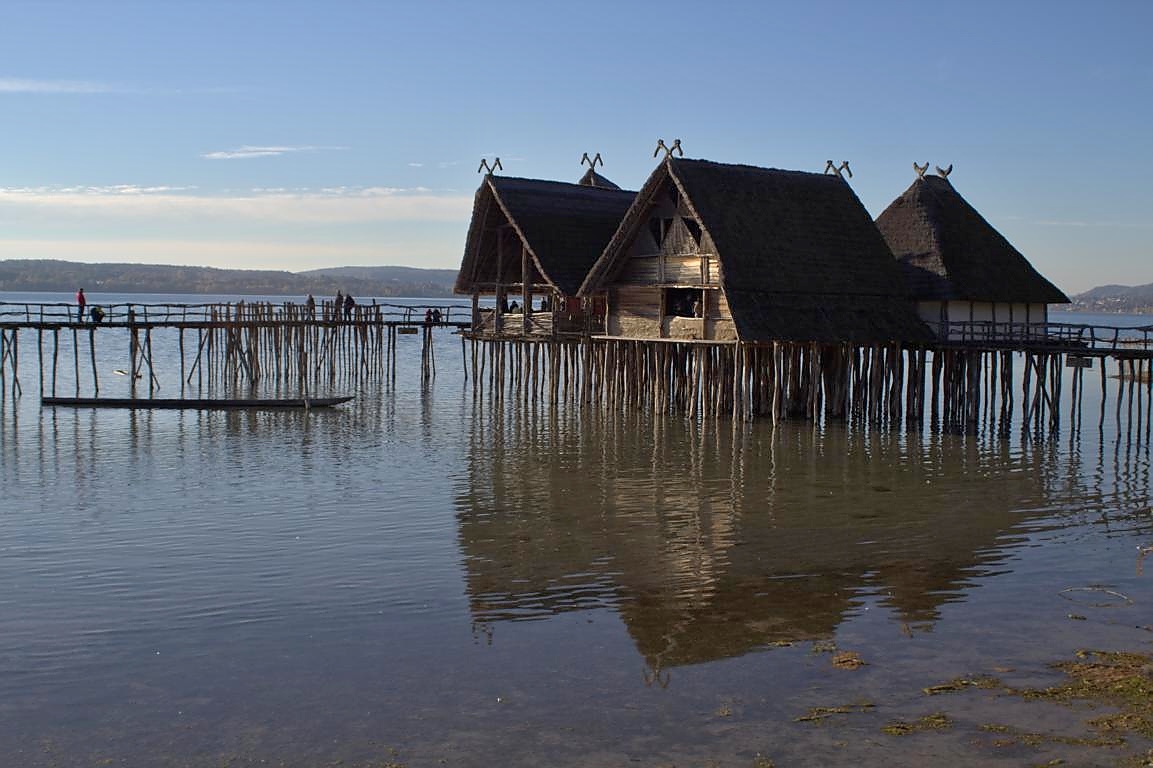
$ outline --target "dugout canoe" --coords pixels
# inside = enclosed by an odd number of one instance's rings
[[[229,410],[236,409],[284,409],[330,407],[351,401],[353,396],[334,397],[268,398],[122,398],[42,397],[42,406],[143,409]]]

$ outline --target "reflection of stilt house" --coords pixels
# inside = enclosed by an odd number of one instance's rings
[[[1007,340],[1028,338],[1030,325],[1048,321],[1048,303],[1069,303],[1069,299],[1042,275],[954,189],[951,183],[943,176],[921,176],[877,218],[877,225],[903,269],[908,287],[918,304],[919,315],[944,339]]]
[[[870,437],[797,428],[769,448],[760,440],[730,440],[727,430],[700,429],[684,419],[652,420],[636,413],[606,416],[588,411],[564,414],[558,423],[515,406],[495,418],[483,411],[474,412],[466,473],[456,479],[455,510],[463,573],[471,614],[478,625],[543,618],[581,610],[615,612],[652,672],[739,655],[780,644],[831,638],[860,608],[860,595],[876,595],[875,606],[896,621],[932,627],[947,604],[962,598],[981,574],[994,573],[1010,551],[996,544],[1028,518],[1045,515],[1051,493],[1063,487],[1059,469],[1045,451],[1019,453],[1004,445],[929,439],[887,431]],[[969,466],[974,484],[997,489],[964,514],[941,510],[949,493],[922,482],[909,466]]]
[[[620,190],[590,168],[580,184],[487,175],[477,192],[463,260],[455,291],[473,296],[473,333],[482,336],[549,336],[590,331],[588,320],[601,314],[585,312],[585,303],[575,296],[590,267],[600,255],[635,196],[633,192]],[[482,296],[495,298],[494,308],[479,306]]]

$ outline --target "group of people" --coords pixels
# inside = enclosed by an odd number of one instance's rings
[[[105,311],[99,306],[88,307],[84,289],[80,288],[76,293],[77,315],[77,322],[84,322],[86,317],[97,323],[102,322],[105,316]],[[338,290],[333,303],[333,319],[338,319],[342,317],[347,320],[352,320],[357,301],[350,295],[345,295]],[[431,308],[426,311],[425,322],[429,324],[440,324],[444,318],[439,308]],[[315,317],[316,309],[316,300],[310,292],[306,299],[305,304],[310,317]]]
[[[356,305],[356,301],[351,294],[345,295],[338,289],[332,305],[332,311],[333,319],[338,319],[342,317],[347,320],[352,319]],[[316,307],[316,300],[310,292],[307,296],[305,304],[310,317],[315,317]]]
[[[510,302],[506,294],[502,300],[502,313],[521,313],[523,310],[519,303],[514,300]],[[540,302],[540,311],[544,312],[551,310],[551,302],[548,296],[542,296]]]

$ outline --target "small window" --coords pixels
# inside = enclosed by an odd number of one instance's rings
[[[652,217],[649,222],[650,233],[651,232],[658,247],[664,244],[665,239],[672,228],[673,222],[673,218],[664,218]]]
[[[699,246],[701,242],[701,228],[697,221],[687,217],[682,219],[686,227],[697,245]]]
[[[664,235],[664,230],[661,219],[654,217],[649,220],[649,228],[655,244],[658,248],[663,241]]]
[[[702,316],[703,290],[694,288],[666,288],[665,293],[665,316],[697,318]]]

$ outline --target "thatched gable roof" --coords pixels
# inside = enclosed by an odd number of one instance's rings
[[[917,300],[961,300],[994,302],[1069,303],[1067,296],[1035,270],[1023,256],[958,193],[946,178],[927,176],[918,179],[878,217],[876,224],[902,267],[910,290]]]
[[[590,186],[607,189],[615,190],[619,190],[620,187],[602,175],[596,172],[593,168],[589,168],[578,182],[581,186]]]
[[[510,254],[502,276],[496,276],[496,228],[505,225],[512,227],[528,250],[535,267],[544,280],[565,295],[575,295],[588,270],[600,255],[635,196],[631,191],[561,182],[488,175],[477,190],[463,261],[455,286],[456,292],[469,294],[478,283],[520,283],[520,253]]]
[[[721,269],[724,290],[741,341],[804,341],[874,343],[930,340],[930,332],[917,316],[891,254],[868,213],[847,183],[837,176],[672,158],[662,163],[649,178],[601,259],[596,263],[582,287],[583,293],[596,292],[611,282],[627,258],[628,247],[647,218],[652,201],[669,184],[673,183],[715,246]]]

